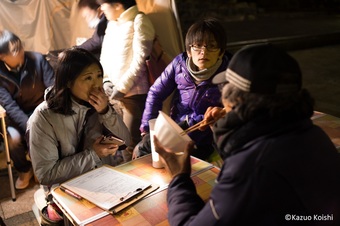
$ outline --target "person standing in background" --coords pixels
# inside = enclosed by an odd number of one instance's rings
[[[16,189],[24,189],[28,186],[33,174],[31,163],[26,157],[27,151],[27,144],[25,140],[26,124],[29,117],[37,106],[43,101],[45,89],[53,84],[54,80],[54,71],[42,54],[35,52],[24,51],[23,44],[18,36],[7,30],[0,30],[0,103],[5,109],[7,114],[6,121],[9,138],[9,146],[11,158],[15,168],[20,173],[15,183]]]
[[[85,38],[77,38],[76,46],[84,49],[92,53],[99,59],[103,40],[108,21],[105,16],[100,9],[100,5],[94,0],[80,0],[77,4],[77,8],[82,18],[84,18],[90,29],[95,29],[91,37],[87,39]],[[60,49],[56,50],[50,51],[47,54],[47,58],[52,67],[56,68],[58,58],[58,54],[62,52],[65,49]]]
[[[85,49],[96,55],[97,58],[99,59],[100,54],[103,40],[108,21],[103,13],[100,8],[100,5],[95,1],[97,0],[80,0],[78,4],[78,9],[83,18],[85,19],[90,29],[95,29],[95,30],[91,38],[88,39],[83,43],[77,46],[84,49]]]
[[[140,13],[136,5],[135,0],[98,0],[97,2],[101,4],[101,8],[109,22],[107,27],[102,46],[100,61],[104,69],[104,90],[109,97],[110,101],[119,101],[122,107],[123,119],[131,134],[132,138],[132,145],[126,149],[126,160],[130,160],[132,155],[133,148],[141,139],[139,128],[147,94],[149,87],[146,64],[146,59],[151,53],[155,32],[153,25],[149,19],[144,13]]]

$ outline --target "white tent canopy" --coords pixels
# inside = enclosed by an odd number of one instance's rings
[[[89,29],[84,19],[79,14],[77,10],[77,4],[79,0],[0,0],[0,29],[6,29],[11,31],[20,37],[25,46],[25,50],[40,52],[44,54],[49,51],[67,48],[76,45],[77,38],[90,38],[94,30]],[[139,10],[144,12],[149,15],[153,23],[160,41],[169,56],[174,57],[185,49],[184,48],[180,25],[174,0],[136,0]]]

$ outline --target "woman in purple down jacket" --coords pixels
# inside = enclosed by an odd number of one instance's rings
[[[226,69],[230,59],[230,55],[226,51],[226,34],[221,24],[216,19],[208,18],[197,22],[190,27],[186,36],[186,52],[180,54],[170,63],[161,75],[150,88],[147,98],[140,129],[144,137],[141,144],[138,148],[141,154],[149,144],[149,131],[148,120],[158,117],[158,112],[162,109],[163,101],[174,92],[174,96],[172,102],[170,116],[184,129],[195,124],[203,119],[206,109],[210,106],[222,106],[221,101],[221,94],[217,85],[212,84],[211,79],[218,73]],[[211,129],[204,131],[195,131],[189,134],[195,143],[197,148],[194,152],[193,155],[202,159],[206,159],[212,153],[214,149],[212,145],[213,139]],[[151,150],[147,147],[146,153]]]

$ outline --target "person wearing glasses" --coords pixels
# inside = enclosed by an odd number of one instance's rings
[[[189,28],[185,39],[186,51],[180,54],[174,58],[161,75],[150,88],[147,97],[140,128],[143,138],[139,145],[135,149],[134,156],[138,157],[150,152],[150,141],[148,120],[158,117],[158,113],[162,108],[162,104],[165,99],[174,92],[174,95],[170,114],[173,120],[179,124],[184,129],[189,127],[199,122],[204,118],[204,114],[208,107],[213,106],[222,106],[221,99],[221,94],[217,85],[212,84],[212,78],[220,72],[226,70],[231,56],[226,50],[227,39],[225,30],[220,22],[214,18],[206,18],[196,22]],[[193,153],[194,156],[206,160],[214,152],[213,141],[213,136],[211,130],[207,129],[206,131],[195,131],[188,134],[195,143],[197,147]]]

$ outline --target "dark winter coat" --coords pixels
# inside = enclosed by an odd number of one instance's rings
[[[168,219],[171,225],[213,225],[217,226],[252,225],[270,226],[279,225],[340,225],[340,159],[334,145],[322,129],[314,125],[310,119],[305,119],[292,123],[287,123],[276,128],[272,127],[270,132],[257,137],[233,149],[222,150],[226,156],[215,186],[211,193],[209,201],[205,204],[196,192],[194,184],[189,175],[183,174],[174,178],[168,187],[168,204],[169,210]],[[229,142],[242,139],[242,134],[239,134],[238,139],[234,140],[232,135],[228,136]],[[222,135],[215,139],[220,144],[225,141]],[[271,126],[272,122],[267,120],[267,125]]]
[[[34,110],[44,99],[44,93],[45,89],[54,84],[54,71],[48,62],[47,62],[42,54],[35,52],[25,52],[25,63],[17,74],[8,70],[4,62],[0,61],[0,104],[5,108],[7,117],[6,119],[10,120],[10,125],[18,127],[23,134],[26,129],[26,125],[28,118]],[[14,78],[19,78],[20,74],[20,81]]]
[[[85,49],[91,52],[97,56],[97,55],[100,56],[101,49],[104,36],[108,21],[105,16],[104,13],[101,17],[99,22],[91,38],[90,38],[80,45],[78,47]]]

